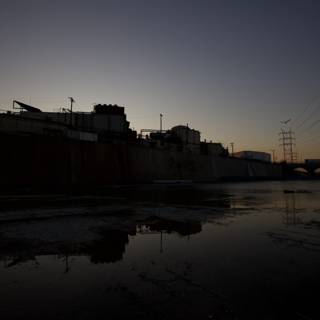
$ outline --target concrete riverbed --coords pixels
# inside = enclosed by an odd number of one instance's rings
[[[69,195],[7,195],[1,197],[0,228],[0,312],[4,319],[21,319],[26,317],[36,319],[97,318],[122,319],[126,318],[157,319],[317,319],[319,314],[317,303],[320,280],[320,181],[266,182],[175,185],[148,185],[113,187],[95,194]]]

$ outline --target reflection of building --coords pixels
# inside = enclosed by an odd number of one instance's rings
[[[2,239],[0,246],[0,259],[5,262],[6,267],[10,267],[20,263],[35,260],[37,256],[52,255],[57,255],[64,261],[66,273],[70,270],[70,263],[72,256],[88,256],[93,264],[106,263],[113,263],[122,260],[127,246],[129,242],[129,235],[136,235],[137,232],[142,233],[153,233],[160,234],[162,247],[162,234],[167,233],[176,232],[183,236],[199,233],[202,229],[201,222],[182,222],[158,218],[149,218],[137,225],[133,220],[131,224],[127,225],[125,230],[111,230],[106,227],[99,227],[95,229],[96,233],[95,239],[91,240],[87,240],[85,234],[83,239],[72,240],[68,236],[63,240],[55,241],[32,239],[28,240],[22,239]]]
[[[31,240],[30,242],[22,240],[3,240],[0,249],[0,258],[6,262],[6,266],[10,267],[22,262],[26,262],[32,260],[36,260],[36,256],[51,255],[57,255],[65,259],[67,265],[66,269],[69,269],[68,258],[74,256],[89,256],[92,263],[113,263],[123,259],[125,248],[129,241],[129,236],[128,232],[115,230],[99,230],[100,237],[92,241],[88,241],[68,242],[67,240],[63,242],[50,242]],[[129,233],[131,234],[135,234],[135,228]]]
[[[166,233],[176,232],[182,236],[188,236],[198,233],[202,231],[202,227],[201,222],[194,222],[188,221],[184,222],[165,219],[154,217],[152,217],[145,220],[142,224],[138,224],[136,228],[138,233],[143,234],[160,234],[160,253],[164,252],[163,251],[163,234]]]
[[[143,220],[143,224],[137,225],[137,232],[144,233],[150,233],[157,232],[155,233],[164,232],[170,233],[175,232],[183,236],[187,236],[189,235],[198,233],[202,231],[202,227],[201,222],[196,222],[188,221],[184,222],[157,218],[153,217],[155,218],[150,218],[144,221]]]
[[[110,231],[104,232],[103,237],[100,239],[95,241],[84,248],[84,253],[90,255],[91,262],[96,263],[94,264],[101,263],[113,263],[123,259],[123,255],[125,251],[125,247],[129,241],[128,233],[126,232],[112,230]]]

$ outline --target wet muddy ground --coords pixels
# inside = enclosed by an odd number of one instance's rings
[[[6,319],[65,319],[69,318],[82,319],[102,318],[111,319],[137,318],[142,319],[319,319],[320,251],[320,181],[233,183],[204,185],[194,184],[181,186],[163,185],[113,187],[94,194],[11,196],[0,196],[0,315]]]

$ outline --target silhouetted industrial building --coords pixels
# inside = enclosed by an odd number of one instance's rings
[[[271,154],[263,152],[257,151],[241,151],[233,154],[234,157],[245,159],[253,160],[257,160],[265,162],[271,162]]]

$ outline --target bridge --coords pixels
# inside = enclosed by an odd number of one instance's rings
[[[305,160],[305,162],[299,163],[284,163],[284,170],[285,174],[303,174],[313,176],[320,175],[320,160],[314,161],[309,160]]]

